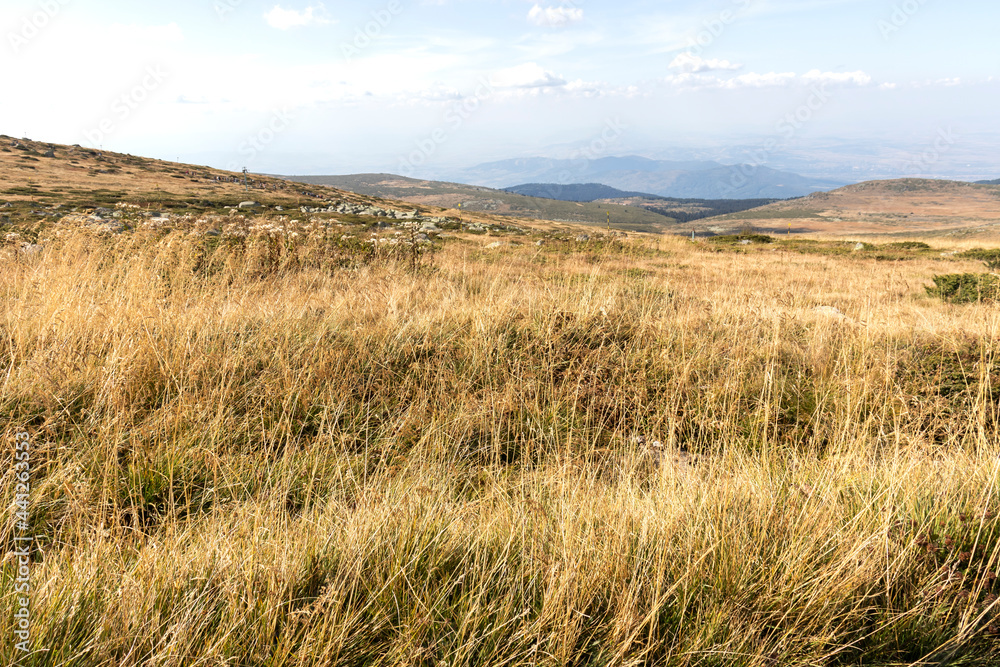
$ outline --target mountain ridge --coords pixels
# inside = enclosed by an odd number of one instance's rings
[[[694,199],[785,199],[834,189],[848,184],[842,181],[808,177],[763,166],[743,165],[726,165],[712,161],[678,161],[656,160],[639,156],[624,156],[593,159],[520,158],[490,162],[449,173],[448,180],[501,189],[532,183],[553,183],[562,184],[595,183],[631,193],[637,192],[666,197]]]

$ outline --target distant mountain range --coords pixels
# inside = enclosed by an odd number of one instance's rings
[[[631,197],[655,197],[647,193],[627,192],[605,185],[597,183],[575,184],[531,183],[504,188],[506,192],[511,192],[527,196],[575,202],[591,202],[604,199],[617,199]]]
[[[604,185],[629,193],[645,193],[666,197],[690,199],[783,199],[808,195],[813,192],[830,190],[844,186],[846,182],[807,177],[761,166],[741,165],[725,165],[711,161],[674,161],[656,160],[635,156],[586,159],[521,158],[488,163],[450,173],[455,181],[501,189],[527,183],[551,183],[564,184],[583,183]]]
[[[992,180],[985,180],[975,182],[978,184],[987,185],[1000,185],[1000,179],[996,179]]]

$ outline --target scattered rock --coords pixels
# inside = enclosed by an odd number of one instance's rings
[[[853,249],[854,252],[861,251],[865,250],[866,247],[864,243],[862,243],[858,242]]]
[[[542,246],[545,244],[545,240],[544,239],[540,239],[534,243],[537,246]]]
[[[43,157],[48,158],[54,158],[55,156],[55,151],[51,149],[43,153]]]
[[[243,201],[238,206],[239,209],[255,209],[261,207],[261,204],[255,201]]]
[[[503,241],[497,241],[484,246],[489,249],[493,249],[502,247],[506,245]]]
[[[575,240],[578,242],[586,242],[590,240],[590,236],[586,234],[581,234],[577,236]]]
[[[99,235],[113,235],[122,233],[125,229],[125,225],[117,222],[107,222],[107,223],[95,225],[93,228],[94,232]]]

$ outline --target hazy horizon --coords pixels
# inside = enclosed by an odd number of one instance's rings
[[[982,1],[948,5],[921,0],[895,2],[748,0],[657,3],[633,0],[618,3],[442,0],[335,3],[240,0],[186,0],[166,6],[110,1],[96,6],[64,0],[10,0],[0,11],[4,37],[0,58],[10,91],[0,103],[0,133],[264,173],[299,174],[392,173],[440,179],[480,163],[527,156],[591,158],[622,155],[757,164],[810,176],[847,180],[915,176],[974,180],[1000,177],[994,117],[1000,98],[999,58],[992,33],[1000,8]]]

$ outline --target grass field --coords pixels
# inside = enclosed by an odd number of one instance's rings
[[[669,238],[563,242],[541,233],[521,239],[523,245],[486,249],[483,240],[455,235],[418,252],[404,242],[367,242],[363,230],[231,215],[97,238],[66,224],[44,229],[40,254],[9,252],[0,265],[2,353],[3,531],[15,535],[13,434],[24,427],[31,435],[32,630],[32,652],[23,665],[814,665],[995,664],[1000,647],[1000,449],[998,429],[1000,313],[994,304],[944,304],[924,292],[934,274],[981,270],[983,263],[921,250],[886,261],[870,253],[731,246]],[[1,626],[14,627],[16,560],[2,562]],[[14,662],[13,641],[0,637],[0,663]]]

